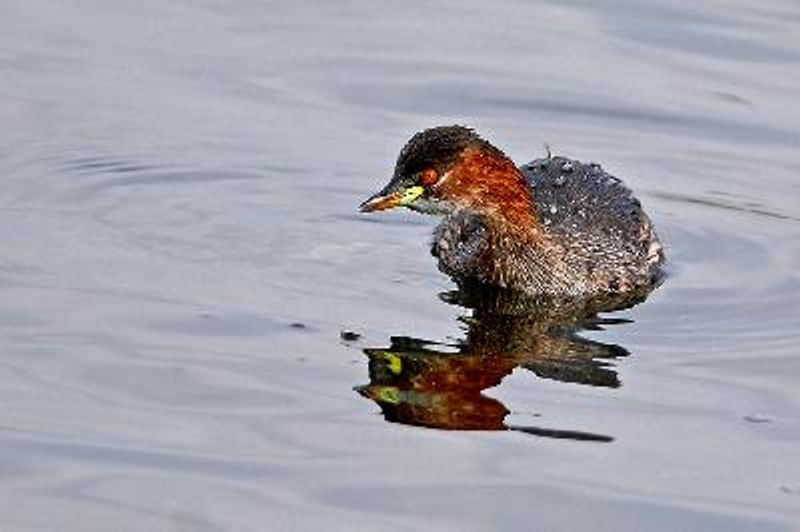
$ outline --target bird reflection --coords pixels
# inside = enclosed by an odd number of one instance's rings
[[[601,330],[608,325],[627,322],[629,320],[601,318],[598,313],[630,307],[644,300],[648,293],[581,300],[559,300],[538,298],[481,286],[463,288],[440,295],[447,302],[471,310],[470,315],[461,318],[466,333],[465,339],[454,345],[402,336],[391,337],[388,347],[371,347],[363,350],[369,360],[369,383],[355,388],[357,392],[375,402],[387,421],[448,430],[513,430],[546,437],[598,441],[612,441],[610,436],[575,430],[509,425],[504,421],[510,411],[503,403],[482,393],[486,389],[496,386],[517,367],[531,371],[541,378],[592,386],[615,388],[620,386],[620,381],[609,361],[630,354],[623,347],[582,338],[579,333],[586,330]]]

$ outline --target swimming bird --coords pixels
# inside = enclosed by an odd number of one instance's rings
[[[476,283],[538,295],[579,297],[640,292],[654,288],[661,279],[665,255],[652,223],[631,191],[619,180],[594,163],[586,164],[565,157],[548,155],[519,167],[503,152],[468,127],[454,125],[435,127],[416,133],[400,152],[391,180],[384,188],[360,205],[363,213],[403,207],[444,218],[434,231],[431,252],[438,260],[439,269],[450,276],[459,286]]]

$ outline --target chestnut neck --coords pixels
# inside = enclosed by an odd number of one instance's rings
[[[538,222],[533,205],[529,184],[513,162],[499,150],[491,146],[467,147],[449,173],[448,177],[439,186],[439,194],[452,200],[457,204],[474,210],[486,217],[488,223],[496,229],[530,235],[538,234]]]

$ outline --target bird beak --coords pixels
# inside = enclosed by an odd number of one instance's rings
[[[382,191],[374,195],[361,204],[360,209],[361,212],[372,212],[386,210],[402,206],[410,206],[424,193],[425,189],[420,186],[412,186],[407,188],[402,189],[388,193]]]

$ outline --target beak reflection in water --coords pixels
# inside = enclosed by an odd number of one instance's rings
[[[646,293],[623,300],[565,301],[542,300],[482,287],[442,294],[447,302],[472,309],[472,316],[466,319],[466,338],[456,346],[402,336],[392,337],[388,346],[363,349],[369,360],[369,383],[355,388],[358,393],[376,403],[387,421],[417,426],[450,430],[512,430],[543,437],[602,442],[613,441],[611,436],[578,430],[535,426],[506,425],[505,418],[511,412],[503,403],[482,393],[486,389],[497,386],[516,368],[528,369],[541,378],[592,386],[615,388],[622,385],[609,361],[630,354],[623,347],[582,338],[578,333],[585,329],[601,330],[605,325],[628,322],[626,320],[597,318],[597,312],[626,308],[644,300]]]

